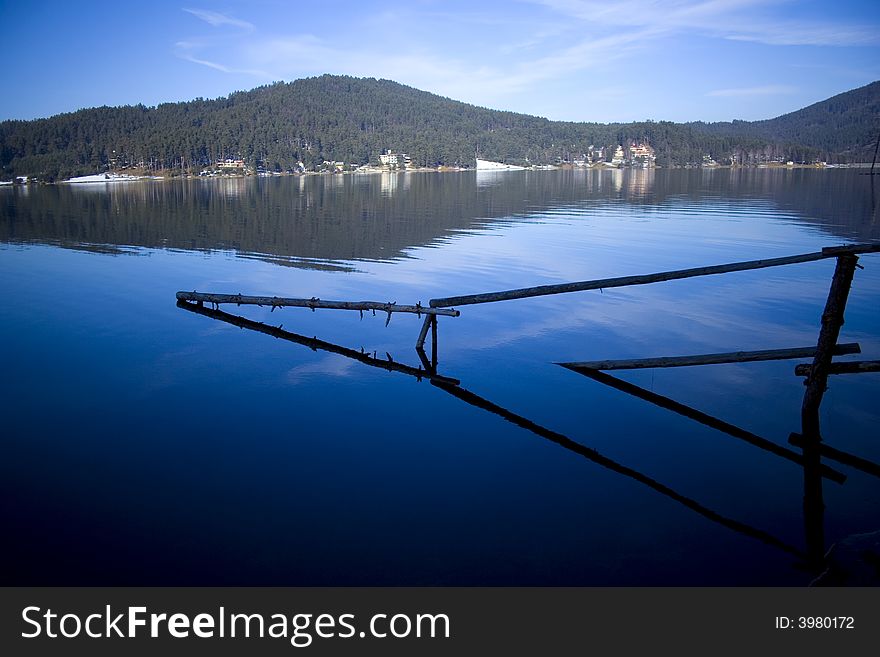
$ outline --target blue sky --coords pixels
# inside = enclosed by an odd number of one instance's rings
[[[0,119],[41,117],[92,106],[167,102],[219,96],[268,83],[330,73],[389,79],[477,105],[573,121],[694,120],[762,119],[776,116],[880,79],[880,10],[875,0],[800,1],[796,0],[444,0],[297,2],[266,0],[211,2],[195,0],[138,2],[0,2],[0,33],[6,57],[0,72],[4,92],[0,101]]]

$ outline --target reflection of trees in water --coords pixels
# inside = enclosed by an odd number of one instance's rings
[[[61,185],[36,188],[26,200],[16,189],[6,196],[0,217],[0,239],[7,241],[40,241],[66,245],[103,244],[192,249],[233,249],[250,253],[331,260],[400,258],[404,249],[433,242],[450,230],[463,229],[491,218],[520,214],[530,209],[573,203],[584,194],[582,186],[571,184],[570,176],[523,176],[513,183],[489,189],[477,188],[473,174],[417,174],[323,176],[267,179],[229,179],[134,183],[80,187]]]
[[[78,186],[62,185],[4,190],[0,200],[0,240],[46,242],[65,246],[100,245],[195,249],[232,249],[283,262],[286,257],[323,260],[378,259],[401,257],[406,249],[434,242],[449,231],[470,228],[498,218],[532,215],[609,200],[657,206],[675,199],[670,208],[686,199],[691,204],[726,202],[747,205],[757,199],[842,237],[868,239],[880,237],[880,229],[872,219],[870,178],[851,171],[704,169],[700,170],[578,170],[509,172],[493,177],[490,184],[472,172],[325,176],[259,179],[232,178]]]

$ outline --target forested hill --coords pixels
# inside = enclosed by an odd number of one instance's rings
[[[707,134],[759,139],[777,143],[800,144],[813,148],[833,159],[839,158],[845,161],[871,161],[880,127],[880,80],[863,87],[843,93],[794,112],[771,119],[751,122],[741,121],[710,123],[692,123],[687,125],[700,132]]]
[[[642,142],[654,147],[659,166],[677,166],[701,162],[705,154],[720,162],[749,163],[772,157],[802,161],[825,160],[831,162],[868,160],[876,137],[880,83],[854,90],[796,112],[769,121],[706,124],[659,122],[612,124],[562,122],[473,106],[389,81],[326,75],[287,83],[278,83],[216,99],[163,104],[151,109],[142,105],[88,109],[33,121],[7,121],[0,123],[0,180],[23,174],[49,180],[135,165],[164,170],[192,172],[223,158],[242,158],[248,165],[281,171],[295,169],[301,161],[307,169],[319,168],[326,159],[356,165],[377,161],[384,149],[408,153],[416,166],[473,165],[475,154],[488,159],[538,164],[576,159],[590,147]]]

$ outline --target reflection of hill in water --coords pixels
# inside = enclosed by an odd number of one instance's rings
[[[320,268],[322,261],[377,260],[401,257],[407,248],[435,243],[450,231],[466,229],[496,218],[529,215],[602,201],[622,201],[636,205],[680,204],[696,205],[704,201],[737,203],[758,198],[801,221],[820,225],[836,236],[865,240],[880,238],[880,230],[872,217],[871,178],[852,171],[769,170],[613,171],[512,172],[486,179],[472,173],[355,175],[260,179],[226,179],[132,183],[76,187],[64,185],[3,190],[0,194],[0,240],[7,242],[40,242],[72,247],[116,251],[120,247],[173,248],[191,250],[230,249],[285,264]]]
[[[695,203],[709,197],[731,203],[747,205],[747,201],[759,200],[767,202],[774,212],[792,215],[792,219],[824,228],[830,235],[859,241],[880,240],[880,224],[877,219],[877,206],[880,201],[880,181],[874,181],[872,191],[872,178],[855,170],[779,169],[710,169],[683,171],[658,171],[654,190],[663,189],[662,197],[685,193]]]

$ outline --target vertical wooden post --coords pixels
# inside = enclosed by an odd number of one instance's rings
[[[806,389],[802,405],[801,417],[802,421],[802,433],[806,442],[821,440],[819,428],[819,409],[826,387],[834,350],[838,339],[841,327],[844,323],[844,312],[858,257],[853,255],[841,255],[838,259],[825,307],[821,319],[821,327],[816,351],[810,371],[805,382]]]
[[[436,372],[438,361],[438,339],[437,341],[438,324],[436,314],[431,317],[431,325],[432,353],[431,359],[432,363],[432,366]]]
[[[815,356],[805,383],[806,388],[801,413],[804,465],[804,494],[803,503],[805,523],[805,538],[809,565],[817,570],[821,568],[824,556],[824,518],[823,485],[821,474],[821,440],[819,410],[826,388],[834,351],[844,319],[844,312],[858,258],[853,255],[843,255],[838,257],[826,304],[821,319],[821,326]]]
[[[432,316],[427,314],[426,313],[416,344],[416,350],[423,349],[424,344],[431,321]]]

